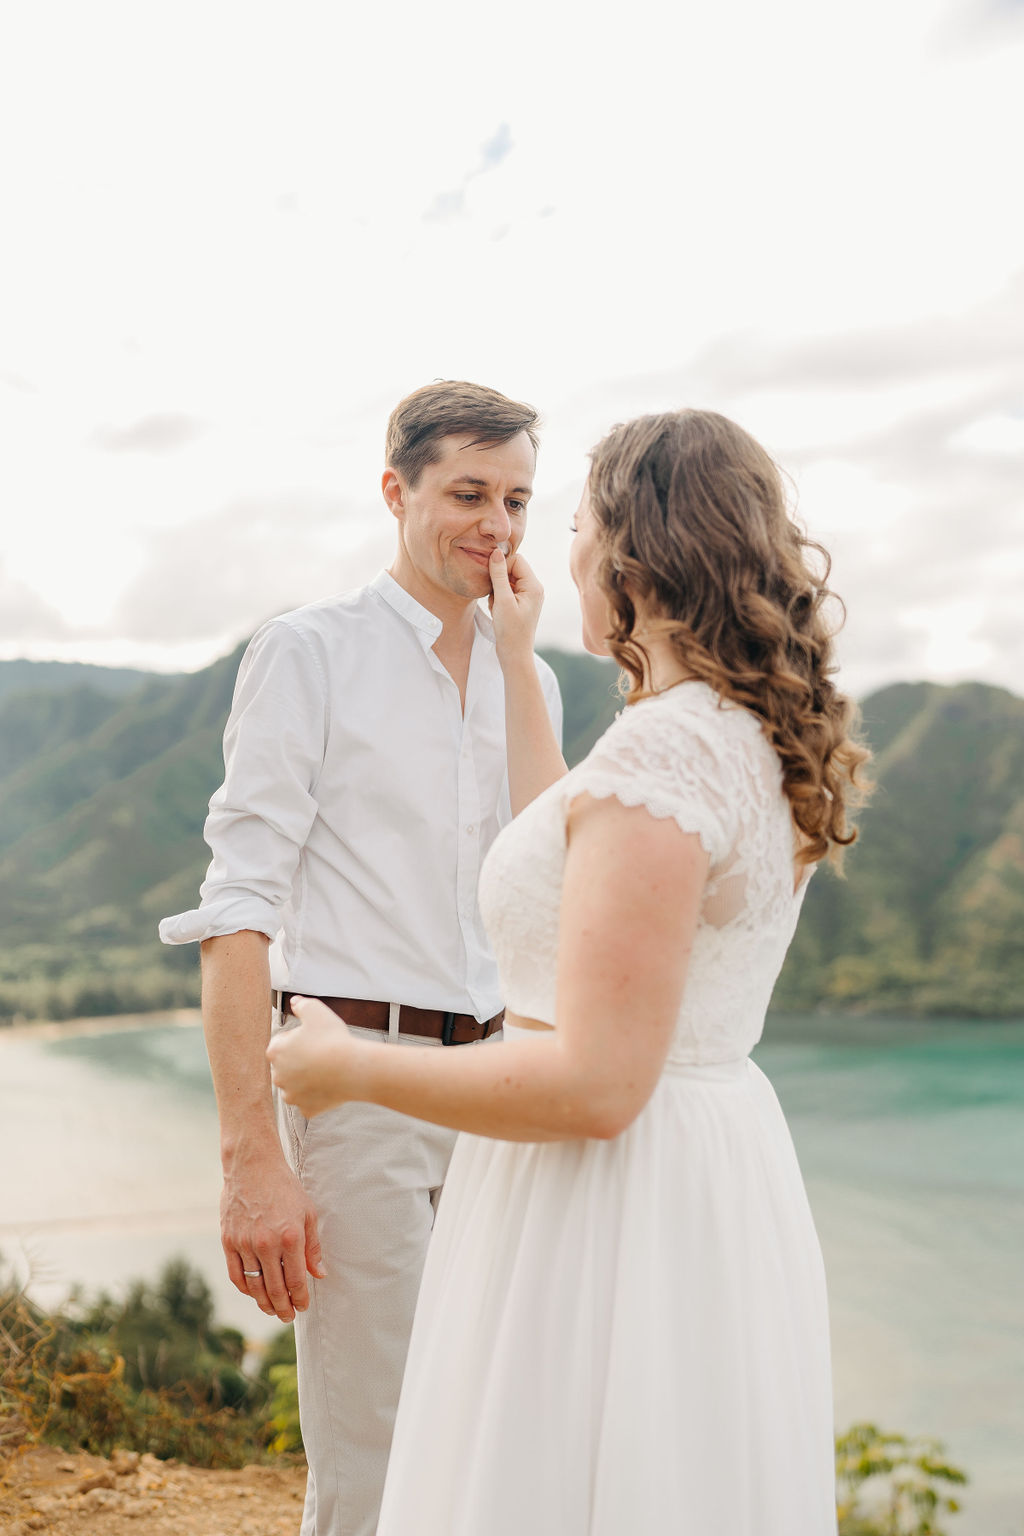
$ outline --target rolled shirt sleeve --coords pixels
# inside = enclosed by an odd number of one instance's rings
[[[255,635],[241,662],[224,740],[225,780],[211,800],[203,835],[213,854],[196,909],[164,919],[159,926],[160,939],[167,944],[181,944],[246,930],[260,931],[273,941],[282,926],[281,909],[289,899],[300,854],[318,811],[315,789],[322,766],[329,722],[326,671],[312,641],[284,618],[271,621]]]

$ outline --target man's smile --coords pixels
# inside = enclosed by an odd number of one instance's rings
[[[468,546],[458,546],[462,551],[482,567],[488,567],[492,548],[480,549]],[[509,550],[507,543],[495,546],[507,557]]]

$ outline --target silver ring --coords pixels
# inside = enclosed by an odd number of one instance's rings
[[[243,1275],[250,1278],[258,1278],[262,1276],[262,1270],[258,1269],[254,1271],[243,1270]]]

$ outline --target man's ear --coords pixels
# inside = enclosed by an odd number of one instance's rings
[[[405,489],[397,472],[390,468],[386,468],[382,476],[382,491],[385,502],[391,512],[396,518],[400,519],[404,516],[405,508]]]

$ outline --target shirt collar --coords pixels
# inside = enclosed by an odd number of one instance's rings
[[[477,631],[493,648],[495,645],[494,626],[489,614],[484,611],[478,603],[475,612],[475,622]]]
[[[444,629],[441,620],[422,605],[398,583],[394,579],[387,570],[382,570],[369,586],[378,593],[391,608],[421,633],[429,637],[429,644],[433,644]]]
[[[426,644],[433,645],[443,630],[442,621],[421,604],[398,583],[394,579],[387,570],[382,570],[370,584],[370,588],[378,594],[397,613],[427,638]],[[475,607],[474,619],[477,632],[494,647],[493,622],[477,603]]]

